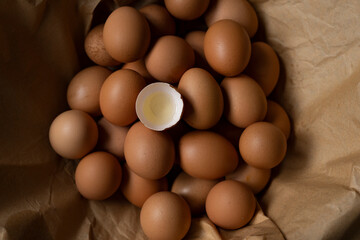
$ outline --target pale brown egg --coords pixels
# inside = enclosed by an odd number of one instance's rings
[[[153,47],[145,58],[145,65],[148,71],[156,80],[164,82],[173,83],[177,83],[180,79],[183,73],[194,65],[195,58],[193,49],[191,47],[185,40],[181,38],[176,36],[168,35],[160,38],[156,41]]]
[[[291,126],[289,118],[286,112],[283,107],[282,107],[277,103],[273,101],[269,100],[267,102],[267,113],[265,117],[264,121],[269,122],[273,124],[282,130],[288,140],[290,134],[291,128]]]
[[[280,71],[280,67],[278,58],[275,52],[271,46],[264,42],[256,42],[252,44],[252,50],[250,60],[244,72],[258,82],[262,88],[266,96],[267,96],[272,92],[276,85],[278,81]]]
[[[101,115],[99,100],[100,90],[103,83],[106,79],[111,73],[111,71],[103,67],[97,66],[93,66],[84,69],[77,73],[70,82],[67,89],[67,101],[71,109],[81,110],[90,114],[93,116],[97,116]]]
[[[129,69],[134,71],[138,73],[143,77],[146,82],[146,84],[149,84],[155,82],[155,79],[151,76],[146,68],[145,64],[144,59],[140,59],[138,60],[133,62],[125,63],[122,67],[122,69]]]
[[[175,157],[175,146],[170,136],[164,132],[162,132],[151,130],[144,126],[140,121],[132,125],[125,139],[124,152],[126,161],[130,169],[143,178],[152,179],[159,179],[165,176],[171,169],[174,163]]]
[[[141,208],[146,200],[152,195],[158,192],[163,191],[167,191],[168,187],[167,179],[165,177],[158,180],[152,180],[146,179],[141,177],[135,173],[125,164],[122,169],[123,174],[122,181],[120,187],[122,193],[127,200],[131,203],[140,208]]]
[[[105,23],[103,31],[103,39],[105,48],[112,58],[120,62],[132,62],[142,58],[145,54],[150,43],[151,34],[149,26],[144,16],[135,8],[128,6],[124,6],[116,9],[110,14]]]
[[[238,162],[238,154],[234,146],[224,137],[216,133],[208,131],[193,131],[184,135],[179,142],[179,149],[180,165],[184,172],[194,177],[206,179],[218,179],[228,174],[236,169]]]
[[[253,167],[243,162],[239,162],[239,164],[236,170],[226,176],[226,179],[232,179],[243,183],[249,187],[253,192],[255,194],[259,193],[266,186],[270,179],[271,171],[270,169],[262,169]]]
[[[143,7],[139,10],[146,18],[149,24],[151,32],[151,36],[156,38],[165,35],[174,35],[175,33],[175,22],[167,10],[167,9],[162,6],[155,4],[151,4],[144,7]]]
[[[125,138],[130,127],[126,126],[118,126],[111,123],[104,118],[102,118],[98,121],[99,137],[98,143],[97,145],[97,149],[103,150],[108,152],[114,155],[120,159],[124,159],[124,146]]]
[[[104,24],[100,24],[92,29],[87,35],[85,39],[84,46],[85,51],[88,57],[95,63],[101,66],[116,66],[120,64],[120,63],[112,58],[108,53],[105,48],[103,40],[103,32]]]
[[[141,210],[140,215],[140,223],[143,230],[146,235],[149,239],[166,240],[180,240],[185,236],[189,229],[191,224],[191,215],[189,206],[183,198],[176,194],[168,191],[162,191],[154,194],[146,200]]]
[[[223,80],[220,85],[223,92],[224,100],[224,115],[229,122],[238,127],[244,128],[255,122],[263,120],[266,114],[267,110],[267,104],[265,95],[263,91],[256,81],[247,76],[242,74],[238,76],[224,79]]]
[[[114,156],[109,153],[105,152],[94,152],[81,159],[76,169],[75,174],[75,178],[76,186],[78,190],[82,196],[88,199],[95,200],[103,200],[113,195],[120,185],[122,177],[122,171],[121,166],[118,161]]]
[[[245,29],[241,25],[234,21],[230,20],[220,20],[209,27],[205,35],[204,42],[204,52],[207,61],[212,68],[219,73],[225,76],[234,76],[240,74],[246,67],[249,61],[251,53],[251,46],[250,39]]]
[[[113,72],[104,82],[100,92],[100,105],[101,111],[104,117],[110,122],[116,125],[123,126],[129,125],[137,119],[135,108],[135,104],[137,96],[141,90],[145,87],[146,83],[142,76],[136,72],[132,70],[126,69],[120,69],[120,70]]]
[[[208,10],[205,15],[205,21],[209,27],[216,22],[220,20],[226,19],[230,19],[236,21],[245,28],[249,36],[252,37],[254,36],[258,28],[258,19],[255,10],[247,0],[212,0]]]
[[[84,112],[79,110],[70,110],[62,113],[55,118],[51,124],[49,132],[49,137],[50,143],[55,152],[61,156],[65,158],[74,159],[79,159],[91,151],[95,146],[98,139],[98,129],[96,123],[91,116]]]
[[[274,167],[281,163],[285,156],[287,147],[287,143],[286,138],[284,134],[279,128],[272,124],[267,122],[257,122],[247,127],[244,131],[240,138],[239,145],[239,150],[241,155],[243,159],[247,164],[257,168],[269,169]]]
[[[193,20],[200,17],[207,9],[209,5],[210,0],[203,0],[199,1],[189,0],[164,0],[165,5],[169,12],[175,17],[182,20]]]
[[[182,95],[184,102],[184,106],[183,119],[192,127],[198,129],[207,129],[213,127],[220,119],[223,113],[224,103],[222,92],[219,85],[213,77],[206,70],[199,68],[191,68],[184,73],[179,81],[178,90]]]
[[[209,180],[205,179],[195,178],[189,175],[182,171],[176,178],[172,186],[171,191],[178,194],[184,198],[188,203],[190,208],[193,215],[199,215],[205,212],[205,203],[207,195],[211,188],[217,184],[220,180]]]
[[[256,200],[253,194],[249,188],[245,185],[237,181],[233,180],[226,180],[219,183],[212,188],[208,194],[206,201],[206,212],[210,220],[216,225],[222,228],[227,229],[237,229],[246,225],[250,221],[254,214],[256,206]]]

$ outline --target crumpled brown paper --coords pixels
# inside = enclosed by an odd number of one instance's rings
[[[219,230],[205,217],[194,219],[187,239],[304,239],[358,239],[360,235],[360,146],[359,142],[360,126],[360,2],[356,0],[341,1],[331,0],[305,1],[275,0],[251,0],[258,14],[261,25],[257,38],[269,42],[278,53],[282,65],[279,83],[271,97],[282,104],[291,117],[293,130],[289,140],[288,153],[283,163],[274,170],[271,184],[258,197],[259,204],[255,217],[247,227],[234,231]],[[47,239],[146,239],[139,225],[139,209],[131,205],[119,193],[105,201],[88,201],[81,197],[75,187],[73,177],[76,161],[62,159],[52,151],[48,139],[49,125],[56,115],[67,109],[65,96],[67,84],[78,70],[91,64],[84,54],[83,45],[84,36],[92,25],[103,22],[110,10],[120,5],[131,3],[138,7],[146,1],[54,0],[6,0],[0,2],[0,229],[0,240]]]

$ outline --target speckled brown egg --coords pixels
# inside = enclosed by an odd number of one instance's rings
[[[126,69],[121,69],[111,74],[104,82],[100,92],[100,105],[101,111],[104,117],[110,122],[116,125],[123,126],[129,125],[137,119],[135,108],[136,99],[139,93],[146,85],[145,81],[141,75],[136,72],[132,70]]]
[[[124,146],[125,138],[130,127],[126,126],[118,126],[111,123],[104,118],[102,118],[98,121],[99,137],[98,143],[97,145],[97,149],[103,150],[108,152],[114,155],[120,159],[124,159]]]
[[[95,200],[103,200],[111,196],[119,188],[121,181],[122,175],[122,171],[121,166],[118,161],[114,156],[109,153],[105,152],[94,152],[81,159],[76,169],[75,174],[75,178],[76,186],[81,195],[88,199]]]
[[[129,69],[135,71],[141,75],[144,79],[147,85],[148,84],[155,82],[155,79],[151,76],[146,68],[145,64],[144,59],[140,59],[138,60],[133,62],[125,63],[122,67],[122,69]]]
[[[286,153],[287,145],[286,138],[283,132],[279,128],[272,124],[267,122],[257,122],[247,127],[244,131],[240,138],[239,145],[239,150],[241,155],[243,159],[247,164],[257,168],[269,169],[274,167],[278,165],[284,158]]]
[[[288,140],[290,134],[291,128],[291,126],[289,118],[284,108],[274,101],[268,100],[267,103],[267,113],[265,117],[264,121],[269,122],[273,124],[282,130]]]
[[[52,147],[60,156],[71,159],[79,159],[91,151],[95,146],[98,139],[98,129],[96,123],[91,116],[84,112],[79,110],[69,110],[62,113],[55,118],[51,124],[49,132],[49,137],[50,143]]]
[[[240,162],[236,170],[226,176],[226,179],[232,179],[243,183],[249,187],[253,192],[255,194],[259,193],[266,186],[270,179],[271,171],[270,169],[262,169],[253,167],[243,162]]]
[[[206,70],[199,68],[191,68],[184,73],[179,81],[178,90],[181,94],[184,100],[184,106],[183,119],[192,127],[198,129],[207,129],[213,127],[220,119],[223,112],[224,104],[222,92],[219,85],[213,77]]]
[[[120,63],[112,58],[108,53],[105,48],[103,40],[103,32],[104,24],[100,24],[92,29],[87,35],[85,39],[84,46],[85,51],[88,57],[95,63],[102,66],[116,66],[120,64]]]
[[[152,179],[159,179],[165,176],[171,169],[174,163],[175,157],[175,146],[170,136],[164,132],[150,130],[140,122],[136,122],[130,129],[125,139],[124,152],[126,161],[130,169],[143,178]]]
[[[151,180],[143,178],[139,176],[135,173],[125,164],[123,167],[123,174],[122,181],[120,187],[122,193],[127,200],[131,203],[140,208],[141,208],[146,200],[152,195],[158,192],[163,191],[167,191],[168,187],[167,179],[165,177],[158,180]]]
[[[224,137],[216,133],[208,131],[193,131],[184,135],[179,142],[179,146],[180,165],[184,172],[194,177],[206,179],[218,179],[234,171],[238,163],[238,154],[234,146]]]
[[[267,96],[272,92],[276,85],[278,81],[280,69],[279,61],[277,56],[275,52],[271,46],[264,42],[256,42],[252,44],[252,50],[250,60],[246,69],[245,68],[245,73],[257,81],[262,88],[266,96]]]
[[[225,76],[234,76],[240,74],[246,67],[249,61],[251,53],[251,46],[250,39],[245,29],[241,25],[234,21],[230,20],[220,20],[209,27],[205,35],[204,42],[204,52],[207,61],[212,68],[219,73]]]
[[[208,10],[205,15],[205,20],[208,26],[210,26],[214,23],[220,20],[226,19],[230,19],[235,21],[242,25],[246,30],[249,36],[252,37],[254,36],[258,28],[258,19],[255,10],[247,0],[212,0]]]
[[[254,214],[256,206],[256,200],[253,194],[249,188],[245,185],[237,181],[233,180],[226,180],[219,183],[212,188],[209,193],[206,200],[206,212],[210,220],[216,225],[222,228],[227,229],[237,229],[244,226],[250,221]]]
[[[97,66],[93,66],[84,69],[77,73],[70,82],[67,89],[67,101],[71,109],[81,110],[90,114],[93,116],[97,116],[101,115],[99,100],[100,90],[103,83],[106,79],[111,73],[111,71],[103,67]]]
[[[205,201],[208,193],[214,185],[215,186],[220,180],[209,180],[205,179],[195,178],[189,175],[182,171],[176,178],[172,186],[171,191],[178,194],[184,198],[188,203],[190,208],[193,215],[199,215],[205,212]]]
[[[200,17],[207,9],[209,5],[210,0],[203,0],[199,1],[189,0],[164,0],[165,5],[169,12],[175,17],[182,20],[193,20]]]
[[[181,38],[176,36],[168,35],[169,36],[164,36],[158,39],[151,50],[149,52],[145,59],[145,65],[149,73],[156,79],[163,82],[173,83],[177,83],[180,79],[183,73],[194,65],[195,57],[194,52],[189,44],[185,40]]]
[[[146,18],[149,24],[151,32],[152,37],[159,37],[165,35],[174,35],[175,33],[175,24],[174,20],[171,16],[167,10],[167,9],[162,6],[155,4],[151,4],[144,7],[143,7],[139,10]]]
[[[267,104],[265,95],[263,91],[256,81],[251,78],[243,74],[238,76],[224,79],[223,80],[220,85],[223,92],[224,100],[224,115],[229,122],[238,127],[244,128],[255,122],[263,120],[266,114],[267,110]]]
[[[112,58],[120,62],[132,62],[142,58],[145,54],[150,43],[151,34],[149,26],[144,16],[139,11],[132,7],[128,6],[124,6],[116,9],[110,14],[105,23],[103,31],[103,39],[105,48]]]
[[[183,198],[176,194],[168,191],[162,191],[154,194],[146,200],[141,210],[140,215],[140,223],[143,230],[146,235],[149,239],[166,240],[178,240],[183,239],[190,227],[191,223],[191,215],[189,206]]]

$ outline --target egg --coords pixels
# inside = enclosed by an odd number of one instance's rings
[[[250,221],[254,214],[256,206],[256,200],[253,194],[249,188],[245,185],[237,181],[233,180],[224,180],[213,187],[208,194],[206,201],[206,212],[210,220],[216,225],[224,229],[237,229],[246,225]]]
[[[102,118],[97,122],[99,131],[99,137],[97,145],[97,149],[103,150],[108,152],[114,155],[120,159],[124,159],[124,146],[125,138],[130,127],[126,126],[118,126],[111,123],[104,118]]]
[[[264,42],[253,42],[251,48],[252,50],[250,59],[247,68],[245,69],[245,73],[257,81],[262,88],[266,96],[267,96],[272,92],[276,85],[278,81],[280,71],[280,67],[279,60],[275,52],[271,46]]]
[[[232,179],[240,182],[245,184],[246,185],[251,189],[254,194],[258,193],[265,188],[270,179],[271,171],[270,169],[262,169],[253,167],[243,162],[240,162],[236,170],[226,176],[226,179]]]
[[[140,121],[132,125],[125,139],[124,152],[126,161],[130,169],[140,176],[147,179],[159,179],[165,176],[171,169],[174,163],[175,157],[175,146],[170,136],[164,132],[154,131],[147,128]]]
[[[193,131],[186,134],[180,139],[178,148],[179,148],[180,165],[184,172],[194,177],[206,179],[218,179],[234,171],[238,163],[238,154],[234,146],[224,137],[216,133],[208,131]]]
[[[212,0],[207,12],[204,17],[206,22],[209,27],[216,22],[225,19],[229,19],[233,20],[237,22],[245,28],[249,36],[252,37],[254,36],[258,28],[258,19],[255,10],[247,0]]]
[[[284,158],[286,153],[287,145],[286,138],[283,132],[277,127],[270,123],[266,122],[257,122],[247,127],[242,134],[239,141],[239,150],[241,155],[243,159],[247,164],[257,168],[269,169],[274,167],[278,165]]]
[[[140,59],[138,60],[133,62],[125,63],[122,67],[122,69],[129,69],[134,71],[140,74],[144,79],[147,85],[148,84],[155,82],[155,80],[150,74],[146,68],[145,65],[144,59]]]
[[[224,78],[220,85],[223,93],[224,99],[224,114],[227,120],[234,125],[240,128],[244,128],[255,122],[263,120],[266,114],[267,110],[267,106],[266,97],[263,91],[256,81],[249,77],[243,74],[235,77],[228,78]]]
[[[132,70],[126,69],[121,69],[112,73],[105,81],[100,91],[100,108],[103,115],[108,121],[116,125],[123,126],[129,125],[137,119],[135,107],[136,99],[139,93],[146,85],[145,81],[141,75],[136,72]]]
[[[142,58],[145,54],[149,46],[151,37],[149,26],[144,16],[135,8],[128,6],[124,6],[116,9],[110,14],[105,23],[103,31],[103,39],[105,48],[112,58],[120,62],[132,62]]]
[[[210,0],[192,1],[194,0],[164,0],[165,5],[169,12],[175,17],[182,20],[193,20],[200,17],[206,10],[208,7]]]
[[[99,102],[100,89],[101,89],[103,83],[106,79],[111,73],[111,71],[103,67],[97,66],[92,66],[82,70],[73,77],[68,86],[67,91],[67,101],[71,109],[81,110],[88,113],[93,116],[97,116],[101,115],[101,112]]]
[[[291,128],[290,120],[286,112],[283,107],[282,107],[277,103],[273,101],[269,100],[267,102],[267,113],[265,117],[264,121],[269,122],[273,124],[282,130],[288,140],[290,134]]]
[[[244,129],[242,128],[237,127],[232,124],[223,117],[211,130],[223,136],[228,140],[237,148],[238,148],[238,145],[240,137]]]
[[[176,193],[184,198],[189,205],[192,215],[199,215],[205,212],[205,201],[208,193],[214,185],[215,186],[220,180],[209,180],[205,179],[195,178],[189,175],[182,171],[176,178],[173,183],[171,190],[172,192]]]
[[[225,19],[227,20],[221,20],[210,26],[205,35],[204,42],[204,52],[207,61],[212,68],[219,73],[225,76],[234,76],[240,74],[246,67],[249,61],[251,53],[251,46],[250,39],[245,29],[241,25],[234,21]]]
[[[122,171],[121,166],[118,161],[114,156],[109,153],[105,152],[94,152],[81,159],[76,169],[75,174],[75,180],[76,186],[81,195],[86,198],[92,200],[103,200],[113,195],[120,185],[122,177]]]
[[[199,68],[191,68],[184,73],[179,81],[178,90],[184,98],[184,110],[183,119],[192,127],[198,129],[207,129],[213,127],[220,119],[222,115],[224,106],[223,96],[220,87],[214,78],[206,70]]]
[[[165,177],[158,180],[151,180],[143,178],[139,176],[135,173],[129,169],[126,163],[123,167],[123,174],[122,181],[120,187],[122,193],[127,200],[131,203],[140,208],[141,208],[146,200],[152,195],[158,192],[163,191],[167,191],[168,187],[167,179]]]
[[[183,198],[176,194],[168,191],[162,191],[154,194],[146,200],[141,210],[140,215],[140,223],[143,230],[146,235],[149,239],[166,240],[178,240],[183,239],[190,227],[191,223],[191,215],[189,206]]]
[[[172,18],[167,10],[167,9],[162,6],[155,4],[149,4],[139,10],[146,18],[149,24],[151,32],[152,37],[156,37],[157,38],[164,35],[174,35],[176,27],[175,26],[175,22],[173,18]]]
[[[189,44],[183,39],[176,36],[168,35],[160,38],[156,41],[154,45],[145,58],[145,65],[148,71],[156,80],[173,84],[179,82],[180,79],[183,73],[194,65],[195,57],[194,52]]]
[[[100,24],[92,29],[87,35],[84,42],[84,48],[87,55],[93,62],[99,65],[104,66],[116,66],[120,64],[120,63],[112,58],[108,53],[105,48],[103,40],[103,32],[104,24]]]
[[[98,129],[96,123],[91,116],[84,112],[79,110],[69,110],[62,113],[55,118],[51,124],[49,132],[49,137],[50,143],[55,152],[61,156],[65,158],[74,159],[79,159],[91,151],[95,146],[97,142],[98,138]]]

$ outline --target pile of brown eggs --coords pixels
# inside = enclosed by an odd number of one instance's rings
[[[94,27],[88,34],[85,41],[85,50],[88,56],[96,65],[84,69],[74,76],[68,87],[67,100],[71,109],[57,116],[50,127],[49,136],[52,147],[62,157],[70,159],[80,159],[75,174],[75,181],[78,190],[83,197],[94,200],[103,200],[110,197],[119,189],[127,200],[141,209],[140,222],[144,233],[151,239],[182,239],[190,229],[191,217],[205,214],[216,226],[226,229],[235,229],[245,226],[253,217],[256,206],[255,194],[261,191],[269,182],[271,169],[279,164],[285,156],[290,129],[289,117],[281,106],[267,98],[277,83],[279,75],[279,61],[273,49],[265,42],[250,42],[258,27],[258,19],[252,6],[245,0],[205,0],[201,1],[179,0],[165,0],[163,5],[147,5],[138,10],[130,6],[120,7],[111,13],[104,24]],[[192,26],[195,21],[203,27],[179,34],[175,29],[180,26]],[[138,107],[140,95],[149,86],[156,86],[150,92],[143,106]],[[173,94],[181,95],[173,105]],[[161,93],[156,83],[168,90]],[[146,119],[156,127],[149,127]],[[144,116],[144,122],[139,116]]]

